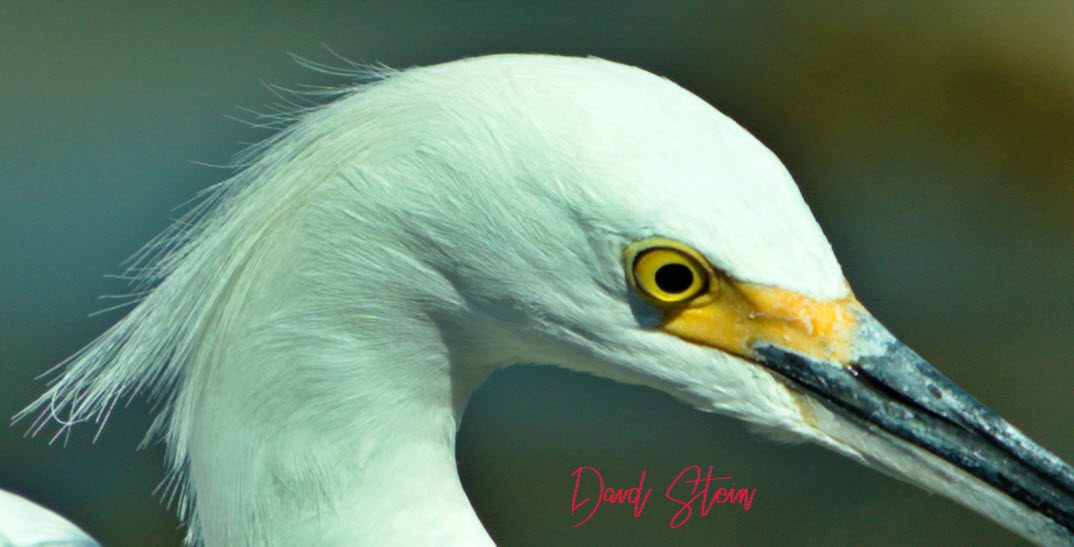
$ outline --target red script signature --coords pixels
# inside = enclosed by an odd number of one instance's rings
[[[699,465],[691,465],[684,468],[668,485],[664,497],[678,509],[668,522],[671,528],[679,528],[688,522],[697,508],[701,517],[707,516],[714,505],[737,504],[747,511],[751,508],[757,488],[736,488],[731,475],[713,476],[713,468],[709,465],[704,475]],[[575,480],[571,501],[572,514],[588,509],[583,518],[571,527],[580,527],[593,518],[602,504],[629,504],[633,506],[633,518],[641,517],[653,488],[645,488],[646,470],[642,469],[637,486],[626,488],[615,488],[606,484],[600,470],[590,466],[580,466],[570,474]],[[590,493],[589,497],[581,497],[585,493]]]

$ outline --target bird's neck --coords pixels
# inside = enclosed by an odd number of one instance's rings
[[[456,472],[455,436],[464,406],[480,377],[462,381],[453,371],[438,328],[417,320],[404,327],[382,328],[368,324],[362,340],[353,339],[354,325],[295,335],[294,325],[262,326],[255,334],[231,341],[204,381],[190,442],[191,485],[196,499],[198,527],[207,545],[285,544],[290,545],[479,545],[492,543],[469,503]],[[262,345],[260,341],[288,339],[287,348]]]

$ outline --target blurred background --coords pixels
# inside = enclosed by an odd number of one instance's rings
[[[0,416],[11,416],[44,388],[34,378],[105,330],[122,312],[85,317],[105,305],[98,294],[124,292],[122,282],[102,278],[181,212],[173,209],[229,172],[199,164],[226,164],[233,153],[267,135],[226,117],[278,101],[261,82],[284,85],[344,83],[295,65],[286,52],[329,63],[336,61],[323,44],[351,59],[408,67],[498,51],[601,56],[668,76],[742,123],[784,159],[829,237],[859,298],[901,338],[978,397],[1069,461],[1074,456],[1074,2],[757,2],[307,3],[261,2],[229,6],[152,3],[1,2],[0,14]],[[812,446],[776,444],[728,418],[698,413],[656,392],[547,368],[521,367],[497,373],[474,397],[458,439],[463,482],[491,533],[502,545],[646,545],[775,544],[798,545],[1017,544],[1022,540],[967,510]],[[137,401],[117,413],[95,445],[91,426],[78,431],[65,446],[22,437],[26,424],[0,429],[0,487],[28,496],[71,518],[107,545],[177,545],[183,533],[173,513],[150,494],[162,475],[162,449],[134,450],[149,422],[149,406]],[[630,484],[645,467],[650,484],[664,484],[689,464],[709,465],[758,491],[750,512],[725,505],[677,530],[668,529],[671,505],[652,503],[637,521],[622,507],[606,507],[583,528],[571,528],[569,473],[579,465],[596,465],[611,484]]]

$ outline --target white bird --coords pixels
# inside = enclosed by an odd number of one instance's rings
[[[239,175],[215,188],[209,200],[149,246],[131,272],[146,288],[129,315],[65,363],[56,381],[23,415],[40,412],[36,427],[105,421],[118,399],[150,392],[162,407],[148,438],[162,437],[168,446],[170,492],[179,498],[191,545],[487,545],[492,543],[463,491],[455,466],[455,436],[471,393],[493,370],[519,362],[551,364],[665,391],[705,411],[723,413],[809,440],[948,497],[1039,544],[1074,542],[1074,470],[984,407],[887,333],[853,297],[830,246],[781,162],[744,129],[683,88],[642,70],[602,60],[533,55],[496,55],[382,74],[377,81],[348,90],[329,105],[300,112],[294,124],[264,145]]]

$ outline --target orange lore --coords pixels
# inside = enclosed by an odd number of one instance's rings
[[[754,357],[753,346],[762,341],[820,361],[832,361],[847,364],[851,357],[857,322],[857,311],[863,309],[852,293],[839,300],[816,300],[792,291],[713,277],[709,297],[699,301],[698,305],[666,309],[663,330],[689,341],[714,347],[745,357]]]

